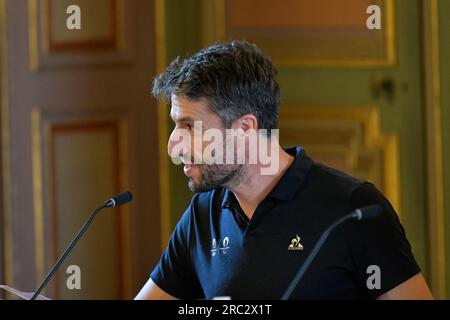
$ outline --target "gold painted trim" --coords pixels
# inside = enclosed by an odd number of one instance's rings
[[[33,187],[34,222],[35,254],[36,276],[36,286],[43,280],[45,273],[45,250],[44,227],[43,187],[42,174],[42,160],[41,156],[42,144],[42,140],[40,127],[41,123],[41,115],[39,109],[33,109],[31,113],[31,130],[32,152],[32,173],[33,179],[32,183]]]
[[[12,194],[12,184],[10,158],[10,137],[9,114],[8,83],[7,42],[6,4],[6,0],[0,0],[0,70],[1,74],[0,85],[0,95],[1,99],[0,103],[1,111],[1,140],[2,154],[1,165],[2,169],[3,201],[3,217],[4,233],[3,237],[4,243],[4,276],[6,284],[14,286],[14,266],[13,243],[12,206],[11,208]]]
[[[39,60],[41,45],[43,46],[42,50],[46,53],[49,53],[48,42],[44,39],[40,39],[45,41],[39,42],[39,34],[42,34],[41,30],[46,30],[47,26],[47,22],[46,15],[43,20],[39,18],[39,12],[46,14],[45,5],[43,1],[33,0],[28,0],[28,29],[29,51],[29,67],[31,72],[37,72],[39,69]],[[45,33],[43,33],[43,37],[47,37]]]
[[[28,25],[29,47],[29,67],[32,72],[36,72],[38,69],[38,39],[38,35],[39,29],[37,11],[37,0],[28,0]]]
[[[380,59],[308,59],[301,58],[293,59],[281,59],[273,58],[274,63],[279,66],[296,66],[319,67],[381,67],[392,66],[396,64],[395,21],[395,5],[394,0],[385,0],[385,10],[384,14],[387,18],[383,21],[386,26],[385,40],[386,56]],[[202,6],[203,14],[204,29],[207,29],[203,33],[203,45],[208,46],[217,41],[221,42],[226,40],[225,11],[225,0],[218,0],[214,1],[208,0],[203,0]]]
[[[164,250],[169,239],[171,231],[171,226],[170,191],[170,179],[168,162],[166,137],[168,133],[168,114],[167,105],[159,99],[156,104],[157,112],[158,144],[159,172],[160,211],[161,245],[161,249]],[[164,71],[166,67],[167,54],[166,49],[166,22],[165,17],[166,13],[165,0],[155,0],[155,21],[156,43],[156,57],[157,73],[160,73]]]
[[[45,275],[46,269],[45,252],[44,207],[43,170],[42,163],[43,159],[42,150],[42,144],[44,132],[51,124],[43,123],[41,110],[37,108],[33,108],[31,115],[32,125],[32,143],[33,187],[34,214],[35,222],[34,226],[35,236],[35,246],[36,280],[39,284]],[[121,298],[128,299],[132,297],[133,293],[132,283],[131,281],[133,277],[132,270],[131,240],[130,236],[131,232],[130,225],[130,210],[128,206],[119,208],[119,229],[121,240],[120,267],[121,276],[120,290],[119,294]],[[87,120],[98,121],[101,123],[108,121],[117,126],[117,154],[118,158],[117,160],[118,188],[122,191],[129,186],[128,146],[128,123],[122,118],[94,117]],[[68,122],[68,126],[80,122],[77,120],[74,122]],[[85,123],[85,117],[81,123]],[[53,288],[57,292],[57,288]]]
[[[397,50],[396,45],[395,22],[395,5],[394,0],[388,0],[385,2],[386,10],[386,19],[385,24],[387,29],[386,30],[386,61],[384,65],[385,66],[391,65],[395,65],[397,61],[396,52]]]
[[[125,27],[125,4],[124,0],[117,0],[116,3],[117,10],[116,15],[116,21],[117,43],[117,49],[121,50],[125,50],[127,43]]]
[[[40,54],[50,55],[50,46],[47,32],[48,28],[48,24],[49,14],[46,1],[42,0],[28,0],[28,31],[29,53],[29,67],[31,72],[38,72],[40,65]],[[116,11],[114,19],[116,24],[115,26],[116,32],[116,44],[115,46],[118,51],[125,51],[127,44],[126,38],[125,13],[125,0],[115,0]]]
[[[45,127],[49,128],[49,133],[53,129],[52,125],[56,126],[63,132],[69,132],[73,129],[78,130],[90,130],[97,129],[96,124],[102,130],[104,125],[111,126],[113,135],[118,140],[114,140],[114,144],[116,164],[117,184],[114,186],[118,188],[117,192],[123,191],[128,185],[128,162],[126,158],[128,148],[127,129],[127,124],[122,117],[84,117],[81,119],[76,119],[72,121],[67,121],[61,122],[57,121],[46,124]],[[118,232],[120,239],[120,252],[118,257],[119,293],[119,299],[130,299],[132,294],[131,282],[128,282],[132,276],[131,272],[131,264],[130,229],[130,215],[129,206],[117,208],[118,212]],[[49,201],[52,202],[58,197],[54,194],[56,190],[55,188],[49,197]],[[54,141],[54,133],[50,133],[49,141]],[[58,288],[56,286],[56,292],[59,296]],[[48,181],[54,180],[51,176]],[[56,214],[55,210],[52,214]]]
[[[110,24],[112,35],[102,39],[80,39],[68,41],[67,40],[55,41],[52,37],[52,27],[53,21],[52,10],[52,0],[40,0],[41,6],[41,19],[43,27],[40,34],[45,41],[44,45],[46,54],[50,53],[66,53],[74,50],[77,51],[86,52],[95,51],[96,49],[117,50],[124,44],[123,29],[121,29],[124,15],[123,16],[123,11],[118,11],[123,9],[123,0],[110,0],[109,7],[112,9],[111,24]]]
[[[446,264],[445,231],[444,187],[443,172],[442,127],[440,98],[441,100],[440,87],[439,25],[438,4],[438,0],[427,0],[422,2],[423,7],[424,49],[425,79],[424,84],[426,96],[424,113],[425,117],[426,142],[427,198],[428,240],[428,258],[430,285],[435,298],[446,299]]]
[[[129,206],[124,206],[120,208],[121,212],[121,224],[120,228],[122,239],[122,262],[123,270],[121,270],[123,274],[122,276],[124,291],[121,295],[125,299],[131,299],[134,293],[132,289],[133,278],[132,265],[131,242],[131,227],[130,218],[131,214]],[[128,134],[128,123],[123,119],[118,119],[118,143],[119,161],[118,165],[119,175],[119,185],[121,189],[120,192],[124,191],[126,187],[130,185],[129,181],[129,167],[128,163],[129,147],[128,143],[129,139]]]

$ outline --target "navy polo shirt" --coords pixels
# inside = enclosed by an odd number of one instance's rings
[[[189,299],[210,299],[217,296],[229,296],[233,299],[279,299],[325,229],[337,219],[357,208],[372,204],[380,204],[384,213],[376,218],[362,221],[350,220],[337,227],[332,233],[292,294],[291,299],[366,299],[375,298],[400,284],[420,272],[398,217],[389,202],[371,183],[362,181],[315,162],[309,158],[300,146],[286,149],[295,159],[274,188],[258,206],[250,220],[246,217],[233,193],[225,187],[219,187],[207,192],[195,194],[189,206],[176,226],[162,257],[150,276],[155,283],[166,292],[178,298]]]

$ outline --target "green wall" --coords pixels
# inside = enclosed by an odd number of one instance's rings
[[[197,52],[201,47],[201,0],[166,0],[166,28],[167,50],[167,59],[168,63],[178,56],[183,56]],[[172,229],[187,207],[193,194],[192,194],[187,185],[187,179],[183,172],[182,165],[174,165],[168,157],[169,165],[170,187],[171,193],[170,200]],[[174,126],[172,121],[169,117],[169,129],[172,130]]]
[[[397,132],[400,136],[400,143],[402,207],[402,220],[416,257],[425,274],[427,273],[426,257],[425,253],[426,243],[425,225],[424,152],[422,108],[421,59],[420,27],[418,23],[420,15],[418,1],[396,1],[395,13],[396,29],[395,28],[398,65],[388,68],[373,69],[355,68],[351,69],[345,68],[279,68],[279,80],[282,92],[282,103],[307,105],[322,104],[365,105],[375,103],[381,105],[383,129],[388,132]],[[395,97],[393,101],[382,98],[378,100],[374,99],[370,89],[371,78],[374,72],[393,79],[396,87]]]

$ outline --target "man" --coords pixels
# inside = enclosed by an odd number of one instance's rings
[[[332,222],[357,208],[378,203],[384,210],[378,218],[362,221],[347,221],[334,230],[292,294],[291,299],[432,299],[431,295],[412,253],[404,231],[391,205],[373,185],[312,161],[301,147],[281,149],[276,142],[273,132],[261,129],[277,129],[280,94],[274,66],[255,45],[239,41],[212,46],[184,59],[176,58],[166,71],[155,79],[153,89],[154,97],[167,97],[171,103],[171,116],[176,126],[168,143],[169,156],[179,156],[184,164],[184,171],[189,179],[189,187],[195,194],[189,206],[178,223],[160,260],[136,299],[209,299],[219,296],[227,296],[233,299],[279,299],[323,232]],[[200,134],[215,129],[225,134],[228,130],[240,131],[245,150],[249,150],[252,141],[250,133],[257,132],[258,152],[269,150],[276,167],[270,174],[261,174],[270,164],[259,159],[252,163],[248,161],[254,153],[244,152],[244,163],[237,161],[237,149],[216,148],[212,155],[221,159],[231,155],[235,162],[215,163],[195,161],[206,147],[206,142],[196,143],[190,134],[201,122]],[[226,138],[227,142],[237,141],[237,135]]]

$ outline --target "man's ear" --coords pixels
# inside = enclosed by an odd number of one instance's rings
[[[235,120],[233,124],[233,128],[238,129],[242,129],[245,133],[249,130],[253,130],[257,131],[258,129],[258,122],[256,117],[252,114],[246,114]]]

